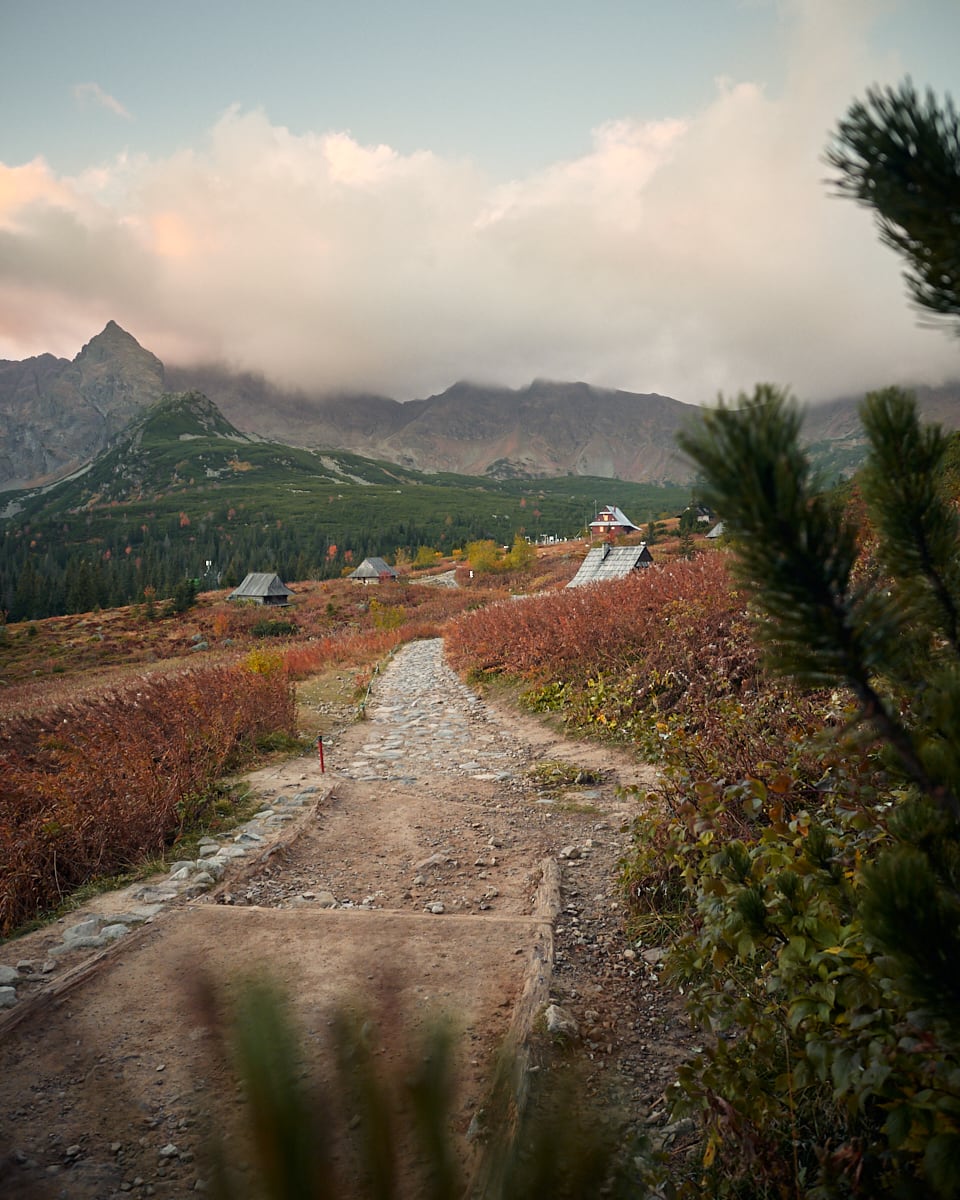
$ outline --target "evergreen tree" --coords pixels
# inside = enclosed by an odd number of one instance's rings
[[[891,1192],[877,1184],[870,1194],[951,1197],[958,1194],[955,1166],[960,1160],[960,597],[960,515],[945,486],[949,441],[938,428],[921,426],[912,397],[894,388],[868,396],[861,411],[870,451],[861,484],[870,526],[864,526],[818,484],[799,445],[799,409],[786,392],[764,385],[732,407],[722,403],[681,439],[681,446],[705,473],[707,495],[732,538],[736,576],[752,598],[757,628],[773,668],[806,684],[849,690],[859,707],[853,722],[887,748],[894,785],[877,799],[878,812],[888,813],[889,844],[859,874],[849,935],[863,950],[863,980],[888,997],[889,1016],[853,1036],[855,1026],[837,1025],[809,1060],[822,1079],[832,1080],[838,1098],[852,1090],[861,1110],[884,1112],[884,1145],[875,1156],[885,1180],[905,1175]],[[871,1075],[866,1064],[887,1061],[888,1070]]]

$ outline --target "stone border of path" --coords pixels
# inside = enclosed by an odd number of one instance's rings
[[[0,964],[0,1010],[12,1010],[21,999],[17,990],[25,985],[48,984],[55,978],[61,956],[77,950],[103,951],[127,936],[137,927],[153,921],[170,902],[180,899],[193,900],[214,887],[223,877],[230,863],[268,848],[282,829],[294,820],[311,800],[319,801],[333,789],[331,785],[324,788],[309,785],[288,796],[277,796],[228,836],[220,839],[202,838],[198,844],[199,858],[173,862],[160,882],[131,884],[125,891],[132,903],[126,911],[108,916],[79,910],[73,923],[64,926],[59,943],[48,950],[46,960],[40,965],[29,959],[22,959],[13,966]],[[0,1015],[0,1035],[9,1022]]]

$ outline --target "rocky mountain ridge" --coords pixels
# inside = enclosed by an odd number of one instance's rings
[[[99,335],[86,344],[72,361],[47,354],[21,361],[0,360],[0,490],[40,485],[60,478],[91,460],[138,415],[157,400],[164,391],[164,365],[112,320]]]
[[[426,472],[450,472],[501,479],[586,475],[654,483],[690,481],[691,470],[675,450],[675,435],[698,409],[666,396],[595,388],[583,382],[536,381],[519,390],[460,381],[440,394],[403,403],[373,394],[314,395],[277,386],[262,378],[217,367],[167,367],[112,320],[70,360],[47,354],[17,362],[0,360],[0,491],[40,486],[66,476],[90,462],[117,434],[167,392],[198,391],[209,397],[226,419],[241,432],[300,448],[343,450]],[[857,411],[859,396],[808,409],[806,436],[832,469],[843,471],[855,465],[863,451]],[[950,429],[960,428],[960,383],[940,389],[916,389],[924,415]]]

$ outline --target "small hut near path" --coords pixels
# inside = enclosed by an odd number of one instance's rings
[[[642,542],[637,545],[617,547],[606,544],[589,550],[576,575],[565,586],[571,588],[623,578],[635,570],[646,569],[654,562],[646,543]]]
[[[245,601],[271,606],[286,606],[289,602],[289,597],[294,594],[280,579],[275,573],[249,573],[240,585],[231,592],[228,599],[232,600]]]
[[[381,557],[366,557],[346,578],[366,584],[372,583],[376,584],[397,579],[398,575],[395,569],[391,566]]]

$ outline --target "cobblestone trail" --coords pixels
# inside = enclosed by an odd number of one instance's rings
[[[523,753],[522,743],[507,734],[503,724],[493,719],[483,702],[444,663],[440,639],[405,644],[387,670],[376,677],[372,693],[374,701],[368,714],[367,737],[360,751],[338,770],[344,776],[361,781],[381,780],[411,785],[438,773],[462,774],[477,780],[498,780],[510,777]]]

